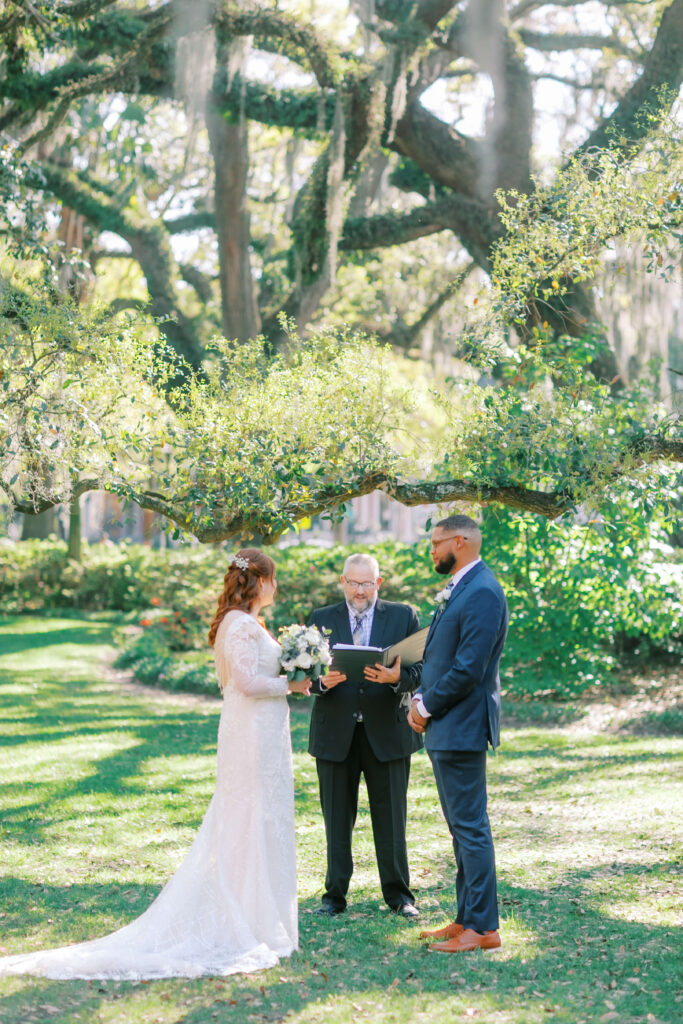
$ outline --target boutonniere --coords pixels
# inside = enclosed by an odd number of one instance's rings
[[[438,607],[441,607],[448,599],[450,595],[451,591],[450,587],[448,585],[436,594],[435,599]]]

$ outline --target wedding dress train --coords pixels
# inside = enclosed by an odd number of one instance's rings
[[[218,734],[217,785],[204,819],[187,857],[150,907],[136,920],[105,937],[65,947],[0,958],[0,974],[38,974],[54,979],[85,978],[138,980],[168,977],[191,977],[248,972],[269,967],[298,947],[293,779],[286,678],[278,675],[279,646],[251,615],[233,609],[220,623],[215,644],[216,668],[224,695]]]

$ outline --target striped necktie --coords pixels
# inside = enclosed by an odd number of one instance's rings
[[[364,645],[364,633],[363,624],[364,616],[356,616],[356,620],[352,636],[354,645]]]

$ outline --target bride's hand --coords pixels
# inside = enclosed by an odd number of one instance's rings
[[[299,693],[310,697],[311,680],[307,676],[305,679],[297,681],[295,680],[289,682],[289,693]]]

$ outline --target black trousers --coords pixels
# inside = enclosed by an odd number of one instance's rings
[[[457,869],[456,882],[457,908],[456,922],[481,933],[498,928],[497,889],[494,850],[487,810],[486,769],[487,751],[471,752],[429,751],[443,813],[451,833]]]
[[[355,726],[353,740],[347,757],[342,763],[316,758],[319,782],[321,806],[325,825],[327,845],[327,868],[324,899],[341,908],[346,907],[346,896],[353,871],[352,834],[357,815],[359,783],[362,773],[367,786],[375,849],[383,897],[388,904],[395,908],[406,902],[414,903],[414,897],[409,887],[409,873],[406,844],[407,793],[410,769],[410,756],[382,762],[376,758],[368,741],[363,723]]]

